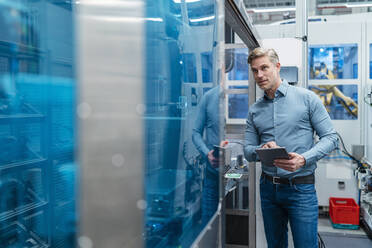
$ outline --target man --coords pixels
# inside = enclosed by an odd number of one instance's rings
[[[218,201],[218,173],[219,159],[213,155],[213,145],[220,145],[221,136],[219,132],[220,128],[219,100],[220,98],[220,87],[214,87],[203,96],[199,104],[194,128],[193,127],[192,139],[194,144],[201,155],[207,162],[203,184],[202,195],[202,219],[203,223],[207,222],[213,215],[217,209]],[[204,130],[206,134],[206,140],[203,139]],[[222,147],[227,144],[227,142],[221,142]]]
[[[287,227],[289,221],[291,228],[295,247],[317,247],[318,202],[314,185],[314,173],[317,161],[337,147],[337,136],[327,112],[320,100],[314,93],[306,89],[292,86],[280,78],[280,65],[278,56],[273,49],[257,48],[250,53],[248,58],[256,83],[264,92],[264,96],[250,107],[247,122],[244,152],[248,161],[257,161],[256,148],[262,148],[285,147],[289,153],[289,159],[276,159],[273,166],[262,165],[262,172],[260,183],[261,205],[267,242],[269,247],[281,248],[288,246]],[[319,141],[314,143],[314,130],[319,137]]]

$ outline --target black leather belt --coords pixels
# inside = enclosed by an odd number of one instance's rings
[[[313,184],[315,183],[315,179],[314,174],[306,175],[308,176],[303,176],[295,177],[290,179],[288,178],[272,176],[262,172],[262,173],[261,177],[273,183],[274,184]]]

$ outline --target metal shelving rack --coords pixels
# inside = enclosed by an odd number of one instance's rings
[[[47,139],[48,119],[45,113],[26,100],[21,99],[17,92],[18,88],[16,80],[16,74],[23,71],[36,73],[39,69],[39,64],[44,54],[35,47],[0,41],[0,55],[4,64],[2,68],[3,82],[7,82],[1,90],[3,95],[0,114],[0,130],[3,141],[3,156],[0,165],[0,172],[1,178],[0,185],[2,193],[2,198],[0,202],[0,243],[5,247],[17,245],[24,247],[51,247],[51,234],[48,222],[52,215],[50,200],[50,183],[49,178],[51,174],[48,157],[48,143]],[[13,93],[7,97],[6,93]]]

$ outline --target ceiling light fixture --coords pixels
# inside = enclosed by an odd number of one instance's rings
[[[187,3],[197,2],[201,0],[185,0],[186,4]],[[173,2],[177,3],[181,3],[183,1],[181,0],[173,0]]]
[[[246,11],[256,13],[273,12],[283,12],[290,11],[294,11],[297,9],[294,7],[290,7],[286,8],[261,8],[249,9]]]
[[[351,4],[348,3],[344,5],[349,8],[360,7],[372,7],[372,3],[362,3],[356,4],[358,3]]]
[[[200,22],[214,19],[215,18],[214,14],[213,16],[209,16],[201,18],[194,19],[190,19],[189,18],[190,22],[194,23],[195,22]]]

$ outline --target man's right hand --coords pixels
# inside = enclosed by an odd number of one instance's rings
[[[209,163],[213,166],[211,167],[217,168],[219,165],[219,161],[217,157],[216,159],[213,155],[214,151],[212,148],[212,150],[208,152],[208,157]]]
[[[217,158],[213,156],[214,150],[215,149],[213,149],[208,152],[208,159],[210,163],[213,166],[211,167],[218,168],[219,166],[219,162],[220,162],[219,158]],[[224,147],[228,145],[228,141],[226,140],[222,140],[220,143],[220,147]]]
[[[261,146],[261,148],[271,148],[280,147],[274,142],[276,141],[270,141]]]

